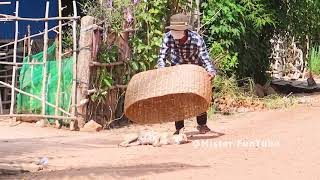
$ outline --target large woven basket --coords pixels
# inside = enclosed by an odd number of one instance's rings
[[[124,110],[127,117],[132,121],[141,124],[151,124],[169,122],[180,120],[193,117],[207,111],[210,105],[212,92],[211,87],[211,82],[205,69],[200,66],[187,64],[189,65],[179,65],[142,72],[133,76],[128,85],[125,98]]]

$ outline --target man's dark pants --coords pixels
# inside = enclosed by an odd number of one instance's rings
[[[206,112],[196,117],[198,125],[206,125],[207,121],[207,114]],[[180,120],[182,121],[176,121],[175,124],[176,130],[179,130],[183,128],[184,126],[184,120]]]

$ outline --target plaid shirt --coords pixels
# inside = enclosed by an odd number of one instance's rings
[[[165,34],[160,50],[159,58],[157,63],[159,68],[161,68],[165,67],[165,60],[168,56],[168,52],[171,52],[171,56],[172,60],[171,61],[172,65],[181,64],[194,64],[202,66],[211,74],[216,75],[216,71],[215,67],[211,61],[210,60],[206,47],[205,43],[203,39],[200,35],[195,32],[191,31],[188,31],[188,38],[186,42],[182,45],[180,45],[178,41],[173,39],[172,35],[171,35],[170,31]]]

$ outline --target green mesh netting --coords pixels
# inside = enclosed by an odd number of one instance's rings
[[[41,98],[43,74],[42,75],[43,65],[34,65],[24,64],[21,69],[20,74],[19,81],[19,85],[20,89]],[[60,90],[59,105],[63,110],[69,111],[70,106],[71,102],[72,80],[73,76],[72,72],[73,58],[62,59],[61,79]],[[55,51],[56,47],[54,43],[52,46],[48,48],[47,68],[46,93],[46,98],[49,103],[55,104],[57,87],[57,78],[58,64],[55,58]],[[17,113],[25,113],[40,114],[42,109],[41,101],[19,93],[17,95]],[[31,56],[31,60],[35,62],[43,62],[43,52]],[[55,108],[46,105],[46,115],[55,115]],[[23,62],[27,62],[29,57],[25,57]],[[59,110],[57,115],[63,115]],[[50,123],[54,121],[53,119],[49,119]]]

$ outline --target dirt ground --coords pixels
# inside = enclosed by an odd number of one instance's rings
[[[119,148],[117,145],[127,133],[137,132],[140,128],[152,128],[157,130],[174,132],[174,123],[149,126],[132,126],[124,128],[96,133],[76,132],[51,128],[39,128],[32,124],[23,123],[11,128],[7,120],[0,120],[0,179],[57,179],[61,180],[68,179],[190,179],[291,179],[320,179],[320,133],[319,129],[320,125],[320,95],[313,95],[296,107],[289,109],[247,113],[228,116],[213,116],[208,123],[209,127],[217,133],[213,133],[205,135],[194,135],[191,139],[193,143],[160,147],[144,146],[125,148]],[[35,163],[38,159],[44,157],[48,158],[48,163],[41,171]],[[186,132],[195,133],[196,121],[186,121]],[[23,173],[22,169],[30,171]]]

